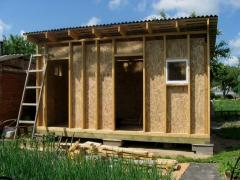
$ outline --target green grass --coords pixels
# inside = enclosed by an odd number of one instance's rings
[[[239,111],[240,109],[240,100],[236,100],[224,99],[218,99],[220,100],[216,100],[215,99],[214,104],[215,111]]]
[[[122,180],[127,179],[139,179],[143,180],[160,179],[171,179],[171,172],[165,175],[162,175],[162,171],[158,168],[154,166],[150,168],[145,166],[136,165],[131,161],[124,161],[120,159],[103,159],[99,157],[90,156],[87,158],[79,155],[72,159],[67,155],[65,151],[57,151],[53,144],[49,144],[45,143],[46,151],[38,151],[39,145],[38,143],[33,141],[30,145],[34,148],[31,150],[23,149],[19,148],[20,144],[26,144],[19,141],[9,142],[5,142],[1,141],[0,144],[0,176],[6,176],[11,177],[14,179],[36,179],[40,180],[55,179],[74,179],[93,180],[118,179]]]

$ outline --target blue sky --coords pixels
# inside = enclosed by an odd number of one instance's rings
[[[219,38],[228,41],[232,51],[232,58],[225,62],[231,65],[237,64],[237,59],[240,55],[240,0],[0,0],[0,36],[12,34],[20,34],[24,32],[74,26],[99,24],[104,23],[139,20],[153,17],[157,17],[160,11],[164,10],[169,17],[176,17],[187,16],[194,11],[199,15],[206,15],[215,14],[219,16],[219,21],[218,25],[219,29],[223,31],[223,35]]]

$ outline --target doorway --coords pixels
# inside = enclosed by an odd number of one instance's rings
[[[116,129],[120,130],[124,130],[139,131],[143,129],[143,72],[143,62],[142,58],[137,58],[129,57],[131,58],[117,59],[116,58],[115,65],[115,105]]]
[[[47,122],[48,126],[61,127],[68,127],[68,61],[66,60],[50,60],[48,61],[47,74]]]

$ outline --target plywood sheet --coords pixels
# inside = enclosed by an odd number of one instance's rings
[[[78,128],[80,127],[80,123],[82,120],[82,115],[81,117],[82,111],[81,113],[82,108],[81,107],[83,102],[82,101],[82,96],[81,98],[82,92],[82,81],[83,81],[81,76],[82,66],[82,46],[73,46],[73,59],[72,80],[72,117],[73,127]]]
[[[207,107],[205,106],[206,104],[206,96],[207,98],[206,88],[207,84],[206,83],[206,72],[207,74],[206,65],[206,46],[205,42],[203,38],[192,38],[191,41],[191,112],[192,126],[191,128],[193,133],[200,134],[204,134]]]
[[[184,39],[167,39],[167,58],[170,59],[181,59],[186,58],[188,57],[187,50],[187,40],[186,38]]]
[[[110,43],[103,43],[105,44],[100,44],[100,57],[99,61],[100,65],[100,76],[99,81],[100,79],[99,86],[99,109],[100,107],[99,114],[99,120],[100,128],[105,129],[113,129],[113,124],[112,120],[113,114],[113,109],[112,105],[113,99],[112,70],[112,44]]]
[[[146,59],[145,57],[146,63],[146,111],[147,125],[147,129],[152,132],[164,132],[164,125],[166,117],[166,88],[164,72],[164,57],[163,40],[153,40],[149,41],[146,41]]]
[[[189,128],[188,123],[189,125],[188,114],[188,110],[189,106],[188,101],[188,87],[186,86],[169,86],[167,89],[167,107],[168,127],[168,132],[175,133],[188,133]]]
[[[90,129],[94,129],[95,128],[95,124],[96,106],[96,90],[97,86],[96,81],[96,70],[97,66],[96,61],[96,46],[93,44],[89,44],[85,46],[86,60],[86,82],[85,80],[86,86],[85,85],[86,91],[85,98],[86,102],[85,101],[86,109],[86,128]]]
[[[142,53],[143,46],[142,41],[120,41],[116,42],[116,53],[119,54],[129,54]]]
[[[67,60],[69,53],[69,46],[49,46],[48,49],[49,58],[50,60],[53,59],[64,59],[66,58]]]

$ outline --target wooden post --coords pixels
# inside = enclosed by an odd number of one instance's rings
[[[164,134],[165,133],[168,133],[168,124],[167,109],[167,90],[166,79],[165,80],[165,103],[161,103],[165,106],[165,113],[164,126],[163,126],[165,130]],[[164,78],[166,78],[166,69],[168,67],[166,67],[167,51],[167,44],[166,35],[163,36],[164,46]]]
[[[43,88],[43,102],[42,100],[43,104],[42,108],[43,110],[43,126],[47,127],[48,126],[47,111],[47,88],[48,82],[47,84],[48,71],[47,71],[48,69],[46,68],[46,72],[45,76],[46,74],[45,82]],[[43,54],[47,54],[48,52],[47,46],[45,43],[44,47]],[[47,58],[49,57],[44,56],[43,59],[44,57],[43,61],[43,65],[45,65],[47,63],[48,59]]]
[[[96,117],[95,122],[95,129],[98,129],[99,127],[99,73],[100,69],[99,64],[99,56],[100,50],[99,41],[97,40],[95,41],[96,49],[96,114],[95,119]]]
[[[205,127],[205,133],[209,135],[210,137],[210,42],[209,29],[210,21],[208,17],[207,22],[207,92],[206,90],[207,98],[206,96],[207,103],[206,101],[207,107],[206,105],[207,109],[207,113]]]
[[[71,128],[73,127],[72,110],[72,76],[73,72],[72,74],[73,66],[73,47],[71,42],[69,42],[69,51],[68,68],[68,118],[69,126],[67,127]]]
[[[116,103],[115,98],[115,56],[114,56],[116,53],[116,43],[115,39],[112,39],[112,81],[113,95],[113,99],[112,104],[113,102],[112,106],[113,110],[113,116],[112,121],[113,125],[112,130],[115,130],[116,128],[116,121],[115,123],[116,119],[115,114],[116,113],[115,106],[115,101]]]
[[[190,34],[188,34],[187,37],[187,46],[188,52],[187,50],[188,54],[188,73],[187,71],[188,75],[188,101],[189,109],[188,116],[189,124],[189,128],[188,133],[190,134],[192,133],[191,126],[191,122],[192,124],[191,119],[191,49]]]
[[[143,130],[144,132],[148,131],[147,123],[146,114],[146,62],[145,57],[146,57],[145,53],[146,47],[145,49],[146,43],[146,39],[144,35],[143,39],[143,43],[142,41],[143,45]]]
[[[85,127],[85,122],[86,118],[85,120],[86,115],[85,106],[86,105],[85,100],[86,99],[85,96],[85,73],[86,69],[85,64],[85,43],[86,42],[82,41],[82,69],[81,73],[82,79],[82,96],[81,94],[82,98],[82,120],[80,124],[82,129],[86,128]]]

